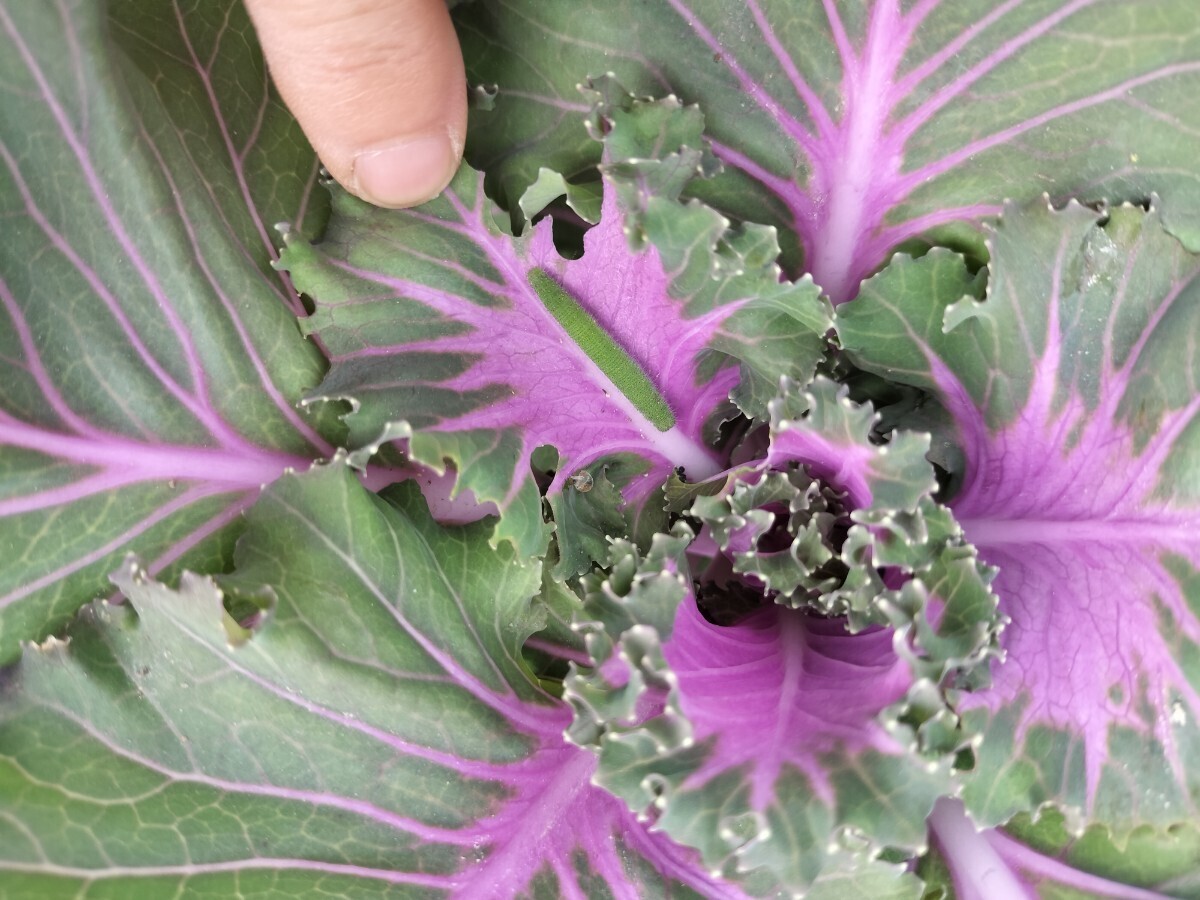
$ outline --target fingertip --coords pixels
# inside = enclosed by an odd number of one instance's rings
[[[380,206],[399,208],[420,204],[441,193],[459,167],[466,128],[467,90],[461,51],[444,0],[340,0],[334,16],[325,0],[247,0],[274,82],[331,176],[350,192]]]
[[[461,161],[462,140],[448,128],[444,131],[393,140],[384,146],[365,149],[354,156],[350,175],[345,186],[359,197],[382,207],[403,208],[421,204],[437,196],[451,181]]]

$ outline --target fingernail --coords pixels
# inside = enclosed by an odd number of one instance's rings
[[[393,143],[383,147],[364,151],[354,159],[353,176],[356,193],[379,206],[390,207],[404,207],[416,205],[433,198],[447,185],[457,167],[458,161],[457,149],[448,133],[421,136]]]

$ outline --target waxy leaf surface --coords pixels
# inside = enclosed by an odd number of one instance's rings
[[[819,378],[807,394],[788,390],[773,405],[770,461],[741,468],[716,492],[699,496],[686,513],[700,532],[680,524],[672,535],[657,535],[644,557],[626,542],[616,542],[607,573],[585,575],[585,606],[576,619],[593,661],[567,678],[565,695],[577,712],[569,736],[599,753],[597,780],[678,841],[698,848],[709,865],[755,892],[798,891],[891,865],[875,859],[884,847],[917,847],[924,838],[922,821],[949,782],[952,757],[964,740],[940,693],[942,684],[986,662],[994,642],[995,606],[984,573],[947,513],[928,499],[935,486],[923,436],[903,435],[884,448],[871,442],[872,412],[850,403],[839,386]]]
[[[734,625],[718,626],[703,618],[690,585],[693,575],[685,559],[691,535],[685,528],[673,536],[660,535],[644,560],[630,545],[617,542],[611,577],[592,577],[580,621],[593,662],[568,678],[565,694],[577,711],[570,738],[595,750],[600,760],[596,780],[673,838],[699,849],[707,865],[761,895],[801,891],[823,874],[837,876],[867,863],[867,854],[840,856],[834,846],[842,828],[858,828],[883,844],[919,843],[922,829],[912,827],[927,813],[944,782],[946,770],[921,757],[895,716],[913,683],[913,674],[893,648],[892,631],[881,628],[850,635],[844,621],[768,603]]]
[[[0,4],[0,217],[5,222],[0,252],[0,567],[0,661],[13,658],[18,640],[45,636],[91,598],[112,592],[106,576],[131,549],[142,555],[150,572],[170,577],[184,565],[212,572],[226,567],[240,514],[287,466],[303,467],[332,450],[294,404],[320,378],[324,363],[294,324],[300,300],[272,269],[271,225],[285,217],[310,231],[319,225],[323,199],[315,190],[316,160],[270,88],[244,13],[236,3],[158,4],[89,2]]]
[[[965,814],[961,802],[947,798],[939,801],[930,819],[931,851],[917,869],[932,894],[941,889],[958,900],[990,900],[1000,896],[1017,900],[1066,897],[1118,898],[1122,900],[1161,900],[1196,896],[1200,840],[1194,826],[1174,829],[1164,835],[1143,829],[1115,846],[1105,828],[1093,827],[1081,835],[1069,832],[1061,816],[1046,811],[1037,824],[1031,824],[1027,815],[1003,829],[978,830]]]
[[[4,676],[0,708],[0,875],[5,888],[46,897],[99,889],[123,896],[278,893],[356,897],[557,897],[580,896],[739,898],[744,894],[711,879],[690,852],[647,830],[618,801],[590,783],[595,758],[562,740],[570,709],[541,691],[521,660],[521,644],[540,623],[531,599],[541,584],[541,563],[519,559],[507,543],[492,549],[488,523],[446,529],[430,520],[415,483],[372,496],[342,462],[274,482],[251,512],[232,574],[219,582],[186,574],[178,592],[160,586],[131,560],[115,578],[129,603],[89,605],[63,640],[34,647]],[[263,607],[250,631],[240,629],[223,609],[222,600]]]
[[[1200,300],[1200,261],[1162,228],[1157,212],[1122,206],[1104,218],[1075,204],[1055,212],[1044,204],[1010,209],[989,242],[993,261],[985,300],[974,299],[979,283],[956,255],[938,250],[919,260],[898,260],[864,286],[862,297],[840,309],[840,338],[858,365],[932,392],[950,416],[950,438],[965,456],[951,508],[984,561],[1000,569],[994,585],[1010,624],[1002,637],[1008,660],[994,667],[992,687],[962,698],[969,722],[984,732],[967,809],[986,825],[1049,802],[1109,825],[1120,835],[1141,824],[1162,825],[1195,817],[1200,796],[1200,678],[1195,663],[1200,645]]]
[[[1030,199],[1046,191],[1060,197],[1139,201],[1155,190],[1165,197],[1164,222],[1193,249],[1200,249],[1200,167],[1193,147],[1200,122],[1200,6],[1178,0],[935,0],[828,0],[799,4],[788,0],[547,3],[519,0],[498,6],[463,4],[456,16],[473,79],[498,86],[493,112],[474,119],[470,155],[514,200],[544,164],[571,175],[597,156],[570,124],[583,104],[575,86],[587,76],[612,71],[632,90],[659,95],[672,92],[703,109],[714,149],[733,175],[713,186],[695,186],[715,206],[747,220],[775,224],[792,235],[782,241],[797,272],[807,271],[835,302],[847,300],[897,245],[957,221],[997,215],[1003,198]]]
[[[711,443],[721,419],[732,414],[728,396],[742,379],[736,354],[752,355],[755,341],[723,334],[723,326],[734,315],[754,323],[791,321],[763,340],[790,349],[788,366],[802,378],[812,371],[822,350],[828,311],[811,284],[780,284],[773,243],[760,229],[726,235],[727,221],[698,203],[681,204],[644,186],[636,221],[645,246],[633,250],[621,191],[607,186],[600,223],[584,235],[582,258],[565,260],[553,244],[553,217],[545,217],[523,236],[513,237],[496,220],[504,217],[482,193],[483,177],[465,165],[444,195],[414,211],[383,211],[337,192],[330,227],[322,243],[290,242],[282,260],[301,289],[315,298],[318,308],[306,325],[331,353],[332,371],[309,400],[346,399],[355,407],[347,422],[355,448],[404,438],[412,458],[431,467],[456,469],[459,486],[502,511],[499,536],[513,540],[524,553],[538,552],[544,541],[540,496],[530,464],[535,450],[548,444],[558,452],[558,466],[547,492],[555,497],[585,471],[594,484],[605,469],[627,503],[643,502],[680,465],[693,480],[709,477],[725,466]],[[648,389],[655,409],[670,411],[666,422],[637,400]],[[656,128],[670,138],[674,105]]]

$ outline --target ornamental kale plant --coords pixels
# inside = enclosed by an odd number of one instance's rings
[[[477,0],[454,9],[475,97],[466,162],[442,197],[411,211],[376,210],[330,183],[272,88],[244,11],[234,0],[0,0],[0,370],[0,897],[158,896],[879,898],[1200,897],[1200,156],[1200,10],[1187,0],[791,0],[568,3]]]

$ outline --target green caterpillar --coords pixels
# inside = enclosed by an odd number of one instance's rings
[[[651,380],[633,358],[629,356],[579,303],[565,291],[559,283],[541,267],[528,270],[527,276],[530,284],[545,307],[575,342],[637,409],[660,431],[668,431],[677,424],[674,414]]]

